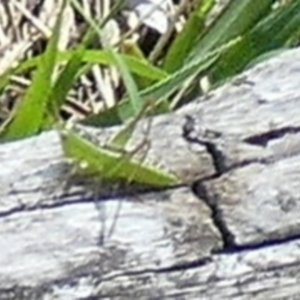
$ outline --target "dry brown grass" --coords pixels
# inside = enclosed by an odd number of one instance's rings
[[[50,37],[62,4],[62,0],[46,0],[42,1],[32,0],[11,0],[0,2],[0,76],[8,70],[17,66],[21,60],[22,61],[40,54],[44,51],[46,44]],[[170,0],[152,0],[156,3],[160,1],[167,1],[165,7],[165,16],[168,23],[168,29],[161,28],[160,34],[150,26],[156,26],[157,22],[145,17],[141,18],[131,5],[125,7],[111,18],[102,29],[103,34],[101,40],[95,41],[93,47],[100,47],[108,43],[122,51],[131,51],[130,46],[132,42],[138,44],[144,52],[145,58],[156,64],[175,32],[181,29],[187,15],[192,6],[193,1],[189,0],[174,1]],[[95,65],[84,75],[82,75],[69,94],[63,109],[63,117],[79,119],[88,115],[92,115],[115,105],[124,95],[124,89],[119,75],[114,67]],[[89,26],[83,17],[75,10],[70,1],[64,12],[59,44],[59,50],[62,51],[77,46]],[[20,99],[31,82],[31,72],[12,76],[4,91],[0,92],[0,124],[7,118],[16,101]],[[86,15],[96,20],[102,20],[111,15],[116,0],[79,0]],[[158,14],[157,20],[163,21],[164,14]],[[133,4],[139,0],[126,0]]]
[[[47,0],[41,1],[29,0],[0,1],[0,75],[12,68],[17,66],[19,62],[42,53],[50,36],[63,0]],[[114,68],[94,65],[88,74],[81,77],[77,85],[69,94],[67,104],[64,108],[65,112],[68,116],[75,114],[77,116],[96,113],[104,109],[114,106],[120,97],[120,79]],[[120,47],[120,42],[124,37],[136,40],[139,39],[136,35],[142,23],[134,16],[133,12],[127,9],[122,12],[122,22],[111,19],[103,29],[104,39],[101,44],[108,43]],[[59,50],[63,51],[78,44],[88,26],[83,17],[81,17],[70,4],[65,8],[59,44]],[[5,119],[17,99],[23,94],[25,89],[30,85],[30,74],[13,76],[1,95],[0,102],[1,120]],[[86,15],[99,20],[109,15],[113,6],[112,0],[80,0]],[[120,13],[116,18],[120,20]]]

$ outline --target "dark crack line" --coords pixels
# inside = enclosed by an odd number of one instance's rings
[[[203,266],[212,262],[212,257],[208,257],[197,260],[167,267],[157,268],[147,268],[140,270],[125,271],[117,274],[107,276],[103,276],[103,272],[99,267],[99,271],[95,269],[93,270],[74,272],[74,273],[71,279],[72,284],[76,285],[82,278],[93,278],[94,286],[99,286],[103,283],[112,281],[116,279],[124,277],[137,276],[141,276],[151,274],[160,274],[165,273],[170,274],[170,272],[174,272],[183,271],[189,270],[193,268],[198,268]],[[65,277],[67,278],[63,278],[56,280],[54,280],[47,284],[47,286],[59,286],[70,285],[70,277]],[[87,298],[81,298],[79,299],[99,299],[99,296],[96,298],[92,295]],[[105,297],[105,295],[101,294],[101,297]]]
[[[201,181],[204,181],[217,178],[226,173],[234,169],[239,168],[255,163],[267,164],[273,161],[270,159],[252,159],[240,161],[230,165],[228,165],[226,157],[223,153],[218,147],[216,142],[214,142],[212,138],[204,136],[205,137],[199,137],[195,131],[195,120],[191,116],[187,115],[186,117],[186,121],[183,127],[182,137],[189,143],[196,144],[204,146],[208,153],[211,155],[215,171],[215,174],[206,178],[202,178]],[[221,138],[222,134],[218,132],[210,131],[209,130],[209,134],[211,134],[216,138]],[[204,134],[206,134],[208,130],[204,130]],[[237,141],[237,143],[244,141]]]
[[[265,147],[267,146],[269,141],[281,138],[287,134],[295,134],[300,133],[300,127],[288,126],[277,129],[271,130],[267,132],[251,136],[242,140],[243,142],[248,143],[253,145],[257,145]]]
[[[300,243],[300,234],[295,234],[287,237],[277,238],[272,239],[264,241],[254,243],[250,243],[245,245],[236,245],[234,244],[224,248],[225,249],[218,250],[213,253],[218,254],[227,254],[245,252],[253,250],[257,250],[274,246],[278,246],[281,245],[298,240]]]
[[[28,205],[24,203],[20,202],[18,206],[8,210],[0,212],[0,217],[7,217],[17,213],[25,213],[43,209],[45,210],[58,208],[63,207],[69,205],[75,205],[87,203],[91,203],[96,204],[101,202],[114,201],[123,201],[124,198],[141,197],[145,194],[153,193],[155,192],[166,191],[166,188],[160,187],[161,188],[155,188],[151,187],[145,188],[144,187],[140,190],[132,190],[134,191],[123,190],[102,194],[97,195],[97,193],[88,196],[82,192],[76,192],[72,194],[68,194],[68,193],[60,195],[56,198],[54,197],[48,202],[53,201],[50,203],[39,203],[35,205]],[[186,186],[185,184],[179,184],[167,188],[169,190],[171,190]],[[17,195],[21,192],[25,192],[29,193],[30,191],[14,190],[9,194],[15,194]],[[60,201],[59,199],[65,199]]]
[[[288,242],[293,240],[300,239],[300,234],[294,235],[290,235],[289,237],[269,239],[271,240],[245,245],[236,245],[234,236],[228,228],[218,204],[220,202],[216,195],[210,195],[204,183],[210,180],[213,180],[234,169],[240,168],[255,163],[265,164],[266,165],[274,162],[274,158],[251,159],[238,162],[229,166],[226,165],[226,157],[218,147],[216,142],[205,136],[203,137],[198,135],[195,129],[195,120],[190,116],[186,116],[186,122],[183,127],[182,137],[189,143],[195,143],[204,146],[212,158],[215,170],[215,174],[214,174],[208,178],[203,178],[194,182],[192,185],[192,190],[196,196],[205,201],[212,211],[212,219],[216,227],[219,231],[224,244],[223,249],[214,251],[213,253],[225,253],[238,252],[261,248]],[[237,140],[237,143],[242,142],[265,147],[271,139],[272,140],[281,138],[287,134],[293,134],[300,133],[300,127],[293,127],[289,126],[280,129],[269,131],[266,133],[252,136],[240,141]],[[218,134],[218,138],[222,137],[222,134]]]
[[[219,177],[225,173],[236,167],[250,163],[250,161],[248,162],[239,163],[239,165],[235,165],[228,168],[225,162],[226,160],[222,152],[217,147],[215,143],[210,140],[206,138],[198,137],[197,134],[195,136],[195,120],[191,116],[187,115],[186,117],[186,121],[183,127],[182,137],[189,143],[195,143],[204,146],[212,158],[215,170],[215,174],[214,174],[208,178],[203,178],[197,181],[192,184],[192,190],[195,195],[199,198],[206,202],[206,203],[210,208],[212,212],[212,216],[211,217],[216,227],[219,231],[224,245],[223,249],[226,249],[232,246],[234,242],[234,237],[229,230],[226,225],[222,217],[222,212],[218,208],[216,199],[210,199],[209,194],[204,184],[202,184],[208,180],[211,180]]]
[[[225,163],[225,159],[223,153],[219,150],[215,144],[207,138],[203,137],[199,138],[198,135],[194,136],[195,130],[195,122],[194,118],[188,115],[185,116],[186,120],[186,121],[182,129],[182,136],[188,143],[192,143],[204,146],[209,154],[212,156],[214,167],[216,172],[217,173],[212,176],[218,176],[223,173],[226,168]]]
[[[225,164],[225,158],[223,154],[217,147],[213,142],[206,139],[199,138],[198,135],[194,136],[195,126],[195,120],[190,116],[186,116],[186,122],[183,127],[183,131],[182,135],[185,140],[189,143],[195,143],[204,146],[212,158],[215,170],[215,174],[214,174],[208,178],[202,178],[201,180],[197,181],[192,184],[192,190],[195,195],[199,198],[205,201],[210,208],[212,212],[212,216],[211,217],[215,226],[220,232],[223,243],[223,249],[231,247],[234,241],[233,235],[231,234],[223,220],[221,211],[219,210],[217,205],[217,201],[213,201],[210,198],[205,186],[202,183],[219,177],[226,172],[233,168],[233,165],[229,170]]]
[[[159,274],[163,273],[167,273],[187,270],[201,267],[212,262],[212,257],[204,257],[200,259],[188,262],[160,268],[146,268],[142,270],[138,270],[126,271],[123,273],[110,276],[104,278],[102,281],[110,281],[116,278],[124,276],[134,276],[141,275],[149,273]]]
[[[192,188],[193,191],[195,195],[204,201],[210,208],[212,212],[211,218],[212,218],[214,224],[219,231],[220,232],[223,243],[223,248],[222,250],[232,247],[234,244],[234,236],[230,231],[227,226],[222,215],[222,213],[218,206],[218,199],[214,199],[209,196],[207,189],[203,183],[203,181],[198,181],[200,182],[195,182]]]
[[[300,241],[300,234],[296,233],[288,236],[275,238],[270,237],[268,240],[259,241],[242,245],[237,245],[235,241],[235,237],[228,228],[226,223],[222,215],[222,211],[219,209],[218,205],[219,199],[213,197],[208,195],[207,189],[203,183],[204,182],[196,182],[193,187],[193,191],[195,194],[197,196],[204,201],[205,201],[210,208],[212,212],[212,219],[216,227],[220,231],[222,240],[224,245],[222,249],[213,251],[212,254],[216,254],[237,253],[269,247],[286,243],[298,240]]]
[[[74,205],[78,204],[83,203],[95,202],[95,199],[92,197],[88,197],[84,198],[81,194],[80,199],[78,199],[66,200],[55,203],[56,202],[50,203],[44,203],[42,204],[40,203],[36,205],[27,205],[23,203],[17,207],[13,208],[9,210],[0,212],[0,218],[3,217],[7,217],[12,215],[16,213],[25,213],[43,209],[54,209],[60,207],[62,207],[68,205]]]
[[[267,159],[254,159],[241,161],[236,163],[229,166],[226,165],[226,158],[222,152],[213,141],[206,137],[199,137],[195,132],[195,120],[191,116],[187,115],[186,117],[186,121],[183,127],[182,137],[189,143],[195,143],[204,146],[212,158],[215,170],[215,174],[214,174],[208,178],[203,178],[194,182],[192,185],[192,190],[195,195],[204,201],[210,208],[212,212],[212,216],[211,217],[216,227],[219,231],[224,245],[222,251],[225,251],[225,249],[231,249],[235,246],[234,239],[234,235],[230,231],[227,226],[222,215],[222,211],[218,208],[218,199],[216,199],[214,195],[210,196],[207,189],[203,183],[207,182],[209,180],[213,180],[234,169],[244,167],[253,163],[257,163],[266,164],[270,163],[271,161]],[[221,133],[216,136],[221,138]]]
[[[218,148],[218,144],[213,140],[217,138],[222,138],[222,133],[207,130],[203,130],[204,135],[208,133],[214,136],[212,138],[205,136],[198,136],[195,129],[195,121],[192,116],[186,115],[186,121],[183,127],[182,137],[189,143],[192,143],[200,145],[206,148],[207,152],[211,155],[215,171],[215,174],[206,178],[202,178],[201,181],[217,178],[226,173],[232,170],[256,163],[262,164],[266,165],[274,163],[274,157],[264,158],[259,158],[247,159],[233,163],[229,165],[226,157],[222,151]],[[246,138],[242,140],[237,140],[236,143],[245,143],[253,145],[261,146],[265,147],[270,140],[277,139],[287,134],[293,134],[300,133],[300,127],[285,127],[280,129],[267,132],[262,134],[256,135]]]

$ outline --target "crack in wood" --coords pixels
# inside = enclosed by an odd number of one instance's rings
[[[278,129],[271,130],[267,132],[251,136],[242,140],[245,142],[254,145],[259,145],[265,147],[267,146],[270,140],[278,139],[283,137],[284,135],[289,134],[296,134],[300,132],[300,127],[288,126],[287,127],[283,127]]]
[[[21,202],[19,206],[9,210],[0,212],[0,218],[5,217],[12,215],[16,213],[26,213],[32,211],[43,209],[44,210],[57,208],[69,205],[76,205],[82,203],[96,203],[100,201],[102,202],[109,201],[120,201],[120,198],[125,197],[130,197],[138,194],[136,192],[129,192],[125,193],[124,191],[120,191],[119,193],[103,195],[85,195],[81,192],[69,193],[64,194],[59,196],[59,198],[64,200],[57,202],[54,201],[50,203],[41,203],[34,205],[29,206],[22,203]],[[158,192],[159,189],[154,190],[152,189],[142,191],[137,195],[141,196],[143,193]],[[13,192],[19,193],[24,191],[17,190]],[[178,188],[178,186],[170,188],[171,189]],[[30,191],[26,191],[29,193]]]
[[[202,267],[212,262],[212,257],[207,257],[201,259],[172,266],[163,268],[156,268],[158,269],[151,268],[135,271],[128,271],[124,272],[121,274],[117,274],[103,278],[102,277],[101,282],[108,282],[113,280],[117,278],[120,278],[126,276],[135,276],[152,273],[155,274],[162,274],[164,273],[169,274],[172,272],[184,271],[197,268]]]
[[[183,138],[189,143],[196,143],[205,147],[208,153],[211,155],[216,173],[207,178],[203,178],[194,182],[192,186],[193,192],[209,206],[212,212],[212,216],[211,216],[215,226],[217,227],[221,234],[224,245],[223,249],[216,251],[219,253],[231,251],[239,251],[243,249],[251,249],[251,247],[264,247],[276,243],[280,242],[280,239],[269,241],[264,241],[255,245],[237,246],[235,242],[235,237],[228,227],[222,213],[222,210],[218,204],[220,200],[217,195],[208,192],[204,183],[210,180],[214,180],[235,169],[244,167],[253,164],[263,164],[265,165],[273,163],[276,161],[273,157],[265,158],[257,158],[245,159],[228,165],[228,159],[224,153],[223,153],[220,141],[222,138],[222,134],[218,133],[215,134],[211,137],[206,135],[207,130],[200,130],[201,134],[203,131],[203,136],[198,134],[195,128],[195,121],[192,116],[187,115],[182,134]],[[266,146],[270,140],[280,138],[286,134],[300,132],[300,128],[296,127],[286,127],[279,130],[274,130],[267,133],[250,137],[240,141],[237,140],[236,143],[247,143],[262,146]],[[291,237],[284,239],[288,242]]]
[[[300,241],[300,235],[298,234],[296,235],[290,236],[282,238],[278,238],[270,240],[266,240],[262,242],[249,244],[245,245],[235,245],[233,244],[220,250],[215,252],[215,253],[219,254],[223,254],[247,252],[251,250],[255,250],[275,246],[283,245],[290,242],[296,241]]]
[[[282,245],[289,242],[300,240],[300,234],[295,234],[284,237],[279,237],[272,239],[265,240],[257,243],[252,243],[245,245],[236,245],[235,240],[234,234],[229,230],[225,220],[222,215],[222,212],[218,205],[219,199],[209,196],[206,187],[202,184],[204,180],[200,180],[202,181],[195,182],[192,189],[195,195],[204,201],[210,208],[212,212],[211,217],[215,225],[221,233],[221,237],[223,241],[223,248],[212,252],[212,254],[216,254],[233,253],[241,252],[269,247],[276,245]]]
[[[210,130],[204,129],[203,132],[203,136],[198,137],[195,128],[195,121],[193,117],[189,115],[186,115],[186,121],[183,127],[182,136],[188,143],[195,143],[204,146],[212,158],[215,170],[215,174],[207,178],[203,178],[200,180],[207,180],[219,177],[225,173],[237,168],[243,167],[250,164],[255,163],[267,164],[273,161],[270,159],[246,159],[233,164],[228,166],[227,159],[222,150],[219,150],[218,143],[213,140],[214,138],[222,139],[222,133]],[[242,142],[237,140],[236,143]]]
[[[222,249],[217,251],[218,252],[223,251],[226,249],[231,248],[234,244],[234,237],[233,235],[227,227],[221,212],[217,204],[218,203],[217,199],[216,199],[209,197],[208,193],[205,186],[202,184],[203,180],[194,183],[192,189],[195,195],[204,201],[210,208],[212,212],[211,217],[215,226],[216,226],[221,234],[221,236],[223,243],[223,247]]]
[[[182,132],[182,137],[189,143],[195,143],[204,146],[209,154],[212,156],[214,167],[216,172],[217,173],[212,176],[217,176],[223,173],[226,168],[224,164],[224,158],[222,153],[217,147],[214,142],[211,141],[209,137],[204,137],[204,136],[199,138],[195,133],[195,119],[191,116],[186,114],[185,119],[185,124],[183,125]],[[216,136],[220,137],[220,133],[211,132]]]

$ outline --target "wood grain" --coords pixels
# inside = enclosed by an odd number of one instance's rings
[[[164,167],[180,177],[180,185],[159,191],[138,192],[112,188],[105,183],[69,180],[71,168],[63,156],[58,133],[51,131],[26,140],[0,145],[0,248],[0,299],[219,299],[298,299],[300,295],[299,187],[300,183],[300,92],[299,88],[300,68],[300,50],[295,48],[255,67],[205,97],[200,98],[175,113],[158,117],[153,120],[149,137],[152,144],[146,160]],[[134,147],[142,139],[147,120],[143,120],[136,131],[130,146]],[[187,114],[194,121],[190,140],[182,136]],[[116,128],[105,132],[90,128],[84,129],[105,140]]]

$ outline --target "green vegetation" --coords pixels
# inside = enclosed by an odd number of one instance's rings
[[[13,108],[10,108],[0,127],[0,137],[2,141],[10,141],[35,135],[45,130],[58,127],[62,134],[62,142],[65,153],[81,166],[83,161],[87,164],[85,172],[112,179],[121,178],[152,185],[172,185],[178,181],[174,176],[153,166],[147,165],[134,159],[125,149],[137,122],[143,117],[172,111],[182,105],[183,98],[189,101],[207,91],[198,84],[201,78],[209,79],[210,89],[238,74],[250,66],[297,44],[299,40],[300,26],[300,0],[281,1],[267,0],[231,0],[216,18],[211,13],[217,4],[212,0],[195,0],[193,10],[187,10],[184,1],[179,5],[181,12],[178,16],[185,19],[181,30],[177,30],[177,18],[170,24],[173,34],[168,36],[168,32],[160,38],[150,54],[144,53],[139,42],[134,41],[125,31],[121,33],[119,41],[113,44],[105,42],[104,34],[110,20],[114,19],[123,9],[119,2],[110,5],[111,9],[109,14],[99,19],[90,17],[76,0],[64,0],[51,35],[42,51],[30,56],[7,68],[0,76],[0,95],[4,95],[12,84],[12,78],[23,76],[31,82],[14,100]],[[120,91],[113,91],[115,97],[113,105],[103,105],[104,109],[93,111],[76,118],[76,114],[63,115],[64,107],[68,106],[68,96],[77,89],[81,78],[88,78],[96,65],[113,72],[118,71],[121,83],[109,85]],[[70,120],[97,127],[106,127],[119,124],[125,124],[107,146],[96,146],[82,137],[71,129],[66,130],[66,125]],[[62,51],[58,49],[64,26],[64,14],[67,9],[72,10],[84,20],[86,29],[73,45]],[[132,33],[140,33],[138,26]],[[0,102],[0,108],[5,105]],[[79,106],[86,107],[80,102]],[[109,98],[109,94],[102,97]]]

